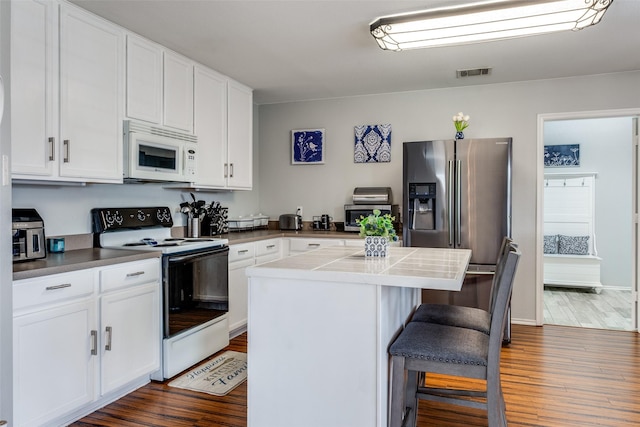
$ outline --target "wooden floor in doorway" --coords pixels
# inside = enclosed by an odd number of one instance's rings
[[[593,329],[549,325],[541,327],[513,325],[511,346],[503,348],[501,368],[509,427],[583,427],[598,426],[625,427],[638,426],[640,418],[640,337],[636,332]],[[170,387],[165,383],[153,382],[73,424],[72,427],[104,426],[133,427],[147,426],[186,427],[246,427],[247,386],[245,382],[225,396],[219,397]],[[420,402],[418,427],[487,427],[486,414],[479,410]],[[232,340],[228,350],[246,351],[246,334]],[[304,419],[296,424],[305,427]]]

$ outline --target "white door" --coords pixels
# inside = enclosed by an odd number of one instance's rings
[[[226,187],[225,167],[227,156],[227,78],[203,67],[195,66],[195,124],[194,133],[198,136],[197,155],[198,160],[197,171],[197,184],[209,186]]]
[[[124,35],[121,29],[97,17],[88,14],[77,8],[62,3],[60,10],[60,135],[62,141],[62,159],[60,165],[60,175],[65,177],[84,178],[117,182],[122,180],[122,108],[124,96]]]
[[[253,161],[252,154],[252,138],[253,134],[252,123],[252,93],[251,89],[238,83],[233,81],[229,81],[228,88],[228,160],[229,164],[228,168],[228,185],[230,188],[247,189],[252,189],[252,165]]]
[[[57,174],[58,145],[57,134],[57,78],[57,10],[54,2],[49,1],[26,0],[11,3],[11,64],[12,76],[11,83],[12,93],[19,95],[11,97],[12,127],[12,173],[50,177]]]
[[[163,121],[165,126],[181,130],[189,133],[193,133],[193,95],[193,64],[187,59],[171,52],[164,52],[164,100],[163,111],[164,117]]]
[[[126,85],[126,113],[128,117],[146,121],[156,124],[160,124],[161,120],[162,96],[162,50],[160,46],[139,37],[129,34],[127,38]]]
[[[94,399],[94,369],[97,356],[92,354],[91,349],[97,344],[91,333],[95,328],[95,306],[92,298],[78,302],[20,316],[14,318],[13,352],[14,356],[14,417],[16,426],[29,425],[46,425],[50,420],[70,412]]]
[[[159,369],[160,336],[159,289],[159,283],[155,282],[147,285],[138,286],[122,291],[112,293],[101,297],[101,352],[102,356],[101,391],[103,395],[130,381]]]

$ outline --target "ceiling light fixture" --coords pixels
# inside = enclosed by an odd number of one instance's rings
[[[442,8],[389,16],[379,18],[370,24],[370,31],[382,49],[397,51],[411,49],[464,44],[534,35],[567,30],[578,30],[599,22],[613,0],[525,0],[519,1],[505,0],[470,4],[449,8]]]

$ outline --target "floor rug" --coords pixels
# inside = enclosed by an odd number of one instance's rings
[[[220,355],[203,363],[189,372],[175,379],[168,384],[169,386],[197,391],[219,396],[224,396],[233,389],[246,380],[247,376],[247,354],[233,351],[226,351]]]

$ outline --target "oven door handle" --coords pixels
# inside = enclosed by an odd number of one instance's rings
[[[205,252],[199,252],[195,254],[174,257],[172,256],[167,260],[171,263],[187,262],[201,258],[210,256],[224,253],[229,251],[228,246],[223,248]]]

